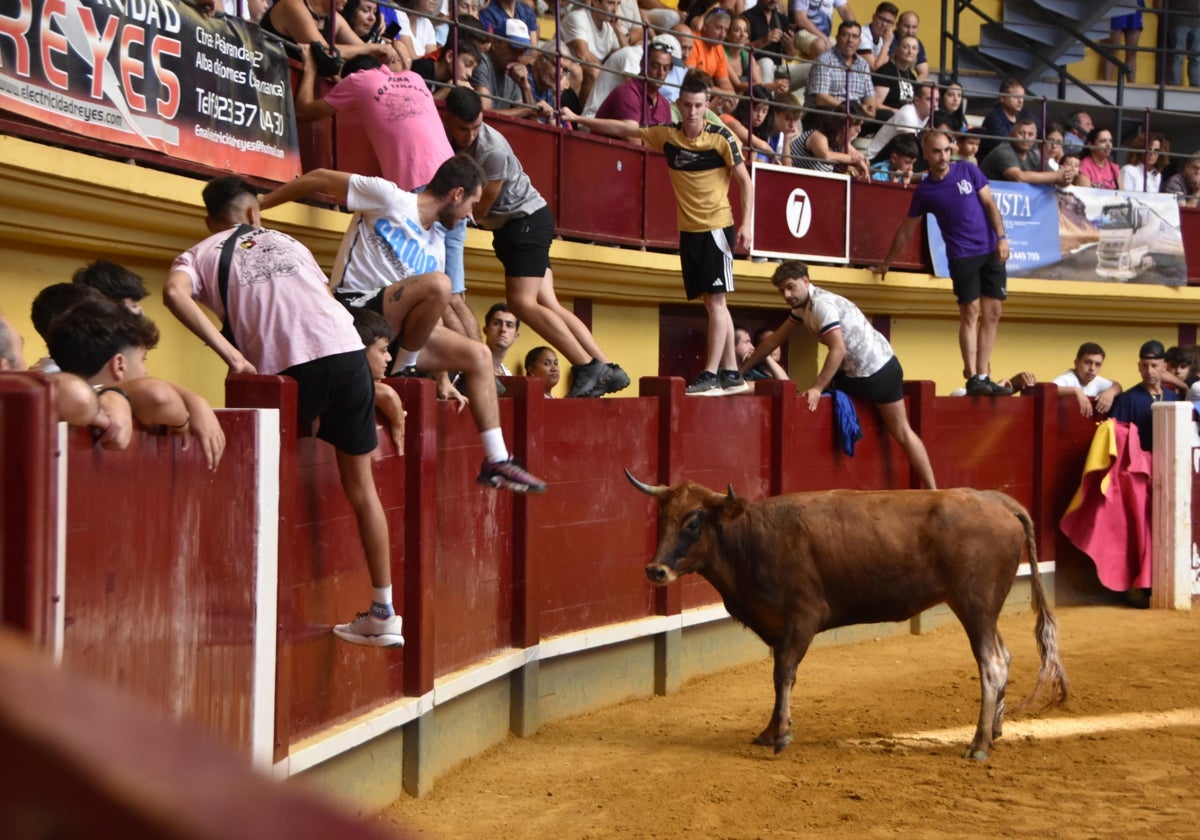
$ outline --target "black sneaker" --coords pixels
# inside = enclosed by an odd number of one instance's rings
[[[993,384],[988,378],[977,376],[972,376],[966,382],[966,393],[970,396],[990,396],[994,395]]]
[[[508,460],[495,463],[484,461],[476,483],[498,489],[505,489],[519,493],[539,494],[545,492],[546,488],[545,482],[524,469],[525,468],[511,456]]]
[[[746,382],[742,375],[735,370],[720,369],[718,372],[718,380],[721,390],[721,395],[730,395],[744,393],[751,390],[751,386]]]
[[[990,386],[992,391],[992,395],[997,396],[1009,396],[1014,393],[1014,389],[1009,386],[1002,385],[994,381],[989,379],[985,380]]]
[[[432,375],[419,371],[415,364],[396,369],[391,376],[402,378],[415,378],[434,379]]]
[[[615,393],[629,386],[631,381],[627,373],[615,363],[608,363],[606,372],[601,377],[596,387],[588,396],[599,397],[609,393]]]
[[[717,374],[706,370],[702,372],[686,386],[685,393],[688,395],[710,396],[721,395],[722,393]]]
[[[597,359],[593,359],[584,365],[573,365],[571,371],[573,379],[571,388],[567,394],[567,398],[598,396],[595,392],[600,385],[603,379],[609,372],[608,367]],[[603,393],[602,389],[599,393]]]

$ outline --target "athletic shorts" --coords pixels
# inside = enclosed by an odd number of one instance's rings
[[[888,404],[903,399],[903,371],[897,357],[893,355],[878,371],[866,377],[848,377],[839,370],[831,383],[833,387],[853,397],[877,404]]]
[[[529,215],[513,219],[493,232],[493,247],[497,257],[503,265],[506,277],[543,277],[550,267],[549,250],[555,234],[553,215],[547,204]]]
[[[732,245],[734,241],[734,227],[730,227],[702,232],[681,231],[679,248],[683,279],[687,300],[693,300],[705,294],[734,292],[732,267],[733,263]]]
[[[348,455],[360,455],[372,452],[378,444],[375,417],[375,388],[364,351],[354,351],[325,357],[290,367],[280,373],[296,380],[298,384],[298,408],[301,423],[306,426],[319,419],[320,423],[316,436]]]
[[[955,295],[959,304],[966,304],[983,297],[994,298],[1002,301],[1006,299],[1006,268],[994,251],[982,256],[953,259],[948,262]]]

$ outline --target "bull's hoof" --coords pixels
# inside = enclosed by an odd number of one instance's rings
[[[973,760],[982,762],[988,760],[988,752],[983,749],[977,749],[970,745],[966,750],[963,756],[964,759]]]
[[[752,742],[754,745],[763,746],[771,746],[775,744],[775,739],[765,731],[759,734]]]
[[[789,732],[781,736],[774,741],[774,753],[777,754],[786,748],[792,741],[792,734]]]

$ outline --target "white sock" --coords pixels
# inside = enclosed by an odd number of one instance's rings
[[[399,368],[411,367],[416,365],[420,350],[414,351],[407,350],[401,347],[398,351],[395,364]]]
[[[491,463],[495,463],[508,460],[509,454],[505,444],[501,428],[498,427],[481,432],[481,441],[485,450],[486,460]]]
[[[383,605],[392,605],[392,586],[388,585],[383,587],[372,587],[372,600],[376,603]]]

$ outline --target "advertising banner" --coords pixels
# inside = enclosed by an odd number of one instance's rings
[[[172,157],[278,181],[289,180],[301,171],[287,62],[280,42],[262,34],[257,25],[227,16],[208,17],[181,0],[6,0],[0,13],[0,109],[94,139],[161,152]]]
[[[751,255],[757,257],[788,258],[845,264],[849,262],[849,227],[850,179],[846,175],[802,170],[769,164],[755,164],[752,169],[754,188],[754,222]]]
[[[1149,283],[1173,286],[1186,285],[1187,277],[1178,206],[1173,195],[1072,187],[1064,189],[992,180],[989,187],[1004,220],[1010,246],[1008,276],[1048,279]],[[936,276],[950,276],[943,242],[935,220],[927,216],[930,249]]]

